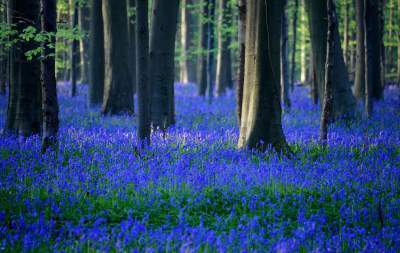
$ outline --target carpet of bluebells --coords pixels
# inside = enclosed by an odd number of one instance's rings
[[[69,85],[59,85],[59,98],[61,110],[60,148],[58,153],[40,154],[40,138],[36,136],[24,140],[13,136],[0,136],[0,252],[42,251],[63,252],[337,252],[400,252],[400,90],[392,87],[385,90],[385,101],[376,103],[373,118],[368,121],[362,118],[361,110],[354,122],[337,122],[331,126],[328,146],[318,145],[319,107],[312,104],[306,88],[297,87],[292,95],[293,109],[284,113],[283,122],[285,134],[295,155],[295,159],[285,159],[271,152],[260,153],[236,149],[238,130],[236,119],[234,94],[215,99],[212,105],[197,96],[195,86],[176,85],[177,124],[165,134],[153,134],[152,146],[143,150],[137,149],[135,117],[129,116],[102,117],[98,109],[87,109],[85,86],[81,87],[81,94],[75,98],[68,97]],[[0,97],[0,126],[4,125],[6,110],[6,98]]]

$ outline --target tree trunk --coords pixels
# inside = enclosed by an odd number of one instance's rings
[[[94,106],[101,105],[103,102],[104,86],[104,77],[105,73],[104,66],[104,32],[103,28],[102,5],[102,0],[91,0],[90,25],[90,40],[89,59],[90,63],[89,68],[89,105],[93,107]]]
[[[31,60],[26,59],[25,53],[38,48],[39,44],[32,40],[28,41],[19,41],[13,46],[12,53],[12,63],[10,86],[9,100],[6,124],[6,132],[18,133],[23,136],[29,136],[33,134],[40,134],[41,130],[41,123],[42,119],[40,75],[40,61],[37,57]],[[11,22],[15,27],[16,30],[20,35],[26,27],[33,25],[40,30],[40,21],[39,16],[40,2],[36,1],[23,1],[13,0],[9,2],[11,11]]]
[[[136,43],[136,34],[135,13],[135,0],[128,0],[128,19],[129,41],[129,61],[131,76],[131,81],[133,89],[133,94],[137,93],[136,92]]]
[[[399,86],[400,88],[400,31],[398,31],[398,38],[397,55],[398,53],[397,60],[397,86]],[[400,24],[400,0],[398,0],[398,24]]]
[[[237,111],[238,123],[240,129],[241,119],[242,106],[243,96],[243,90],[245,70],[245,51],[246,29],[246,0],[239,0],[238,9],[239,7],[239,20],[238,24],[239,52],[239,65],[238,72],[237,95]]]
[[[291,59],[291,65],[290,82],[290,86],[292,90],[293,91],[295,84],[296,63],[296,59],[297,41],[297,25],[299,4],[299,0],[293,0],[295,1],[294,8],[292,28],[293,30],[293,35]]]
[[[55,48],[48,45],[44,44],[44,54],[41,63],[41,79],[42,93],[43,123],[42,146],[42,153],[46,152],[50,148],[57,149],[57,136],[59,124],[58,114],[59,110],[57,96],[57,92],[55,70],[55,56],[50,56],[55,54]],[[57,33],[56,12],[56,0],[41,0],[42,25],[42,32]],[[55,37],[51,37],[50,43],[55,43]]]
[[[389,7],[388,32],[388,36],[389,44],[387,48],[386,49],[386,53],[388,57],[386,70],[387,70],[388,73],[391,73],[391,71],[394,66],[394,48],[392,45],[393,42],[394,44],[393,32],[395,25],[393,21],[394,21],[394,14],[395,6],[395,2],[394,0],[390,0]]]
[[[0,44],[0,95],[6,95],[7,74],[8,56],[7,50],[4,46]],[[7,13],[6,2],[3,0],[0,3],[3,6],[0,6],[0,22],[2,22],[6,23],[7,21]]]
[[[257,149],[263,151],[270,145],[278,152],[286,154],[290,153],[281,125],[281,111],[279,94],[280,76],[280,49],[281,25],[284,8],[283,4],[281,0],[255,0],[247,2],[246,41],[245,77],[241,127],[238,146],[241,148]]]
[[[365,43],[364,45],[365,37],[365,33],[364,4],[364,0],[356,0],[356,20],[357,32],[356,37],[357,35],[356,41],[357,51],[356,64],[355,83],[354,90],[355,96],[359,101],[360,99],[364,100],[365,96],[365,62],[366,64],[365,57]]]
[[[89,16],[90,18],[89,6],[86,2],[84,5],[80,7],[79,14],[79,23],[80,29],[84,32],[84,36],[83,37],[80,41],[80,49],[81,69],[81,83],[88,83],[89,71],[89,37],[88,35],[90,27],[90,23]]]
[[[280,54],[281,52],[280,62],[281,66],[280,79],[281,99],[281,103],[283,103],[285,109],[289,109],[291,106],[291,104],[289,96],[289,80],[288,57],[288,24],[286,11],[285,9],[282,17],[281,28],[281,49]],[[284,7],[286,10],[287,1],[288,0],[283,0]]]
[[[73,97],[77,95],[77,86],[78,66],[77,68],[78,62],[78,53],[79,55],[78,49],[79,45],[79,41],[74,39],[72,42],[71,47],[71,86],[72,84],[71,96]],[[79,4],[78,1],[71,1],[73,5],[73,14],[71,26],[73,30],[75,28],[78,26],[79,8]]]
[[[128,32],[127,17],[127,8],[126,1],[103,0],[104,43],[105,61],[105,69],[104,98],[102,110],[103,114],[108,114],[113,115],[123,113],[134,114],[133,88],[130,82],[131,76],[129,70],[129,54]]]
[[[232,86],[232,73],[231,52],[230,48],[231,40],[230,30],[231,24],[230,20],[231,18],[231,9],[230,4],[228,0],[219,0],[220,7],[219,5],[220,14],[219,18],[218,41],[217,71],[216,77],[217,93],[218,96],[221,96],[225,94],[227,88]]]
[[[306,0],[306,5],[308,12],[311,37],[313,63],[316,74],[316,81],[318,89],[319,98],[324,98],[325,70],[326,57],[327,43],[327,2],[316,0]],[[355,109],[355,100],[351,92],[349,78],[347,69],[344,63],[343,54],[341,47],[338,26],[335,26],[335,30],[333,34],[335,38],[335,45],[334,60],[335,64],[332,69],[334,81],[332,81],[333,85],[333,118],[353,117]],[[320,101],[322,106],[325,101]]]
[[[150,37],[150,79],[152,95],[151,110],[153,128],[160,128],[163,130],[175,123],[174,114],[175,114],[173,106],[174,102],[174,73],[175,67],[174,63],[175,49],[175,44],[179,6],[179,0],[172,0],[168,1],[162,0],[154,0],[153,5],[153,10],[152,23]]]
[[[343,41],[344,39],[343,48],[343,53],[344,61],[347,67],[349,68],[349,43],[350,39],[349,34],[350,12],[350,4],[348,0],[344,0],[344,32]]]
[[[321,115],[320,134],[320,139],[321,143],[326,144],[327,140],[328,130],[328,126],[329,122],[333,120],[333,84],[334,76],[333,78],[335,63],[335,53],[338,51],[334,48],[338,46],[336,43],[335,33],[338,28],[338,25],[335,7],[333,1],[334,0],[327,0],[328,25],[327,44],[327,52],[325,68],[325,82],[323,110]]]
[[[301,52],[300,75],[300,80],[303,85],[312,79],[312,76],[308,76],[309,69],[313,69],[311,65],[310,67],[307,61],[307,59],[308,52],[307,51],[307,40],[308,38],[306,34],[305,30],[308,30],[304,27],[306,24],[306,19],[305,4],[305,0],[301,0],[301,7],[302,5],[301,11],[302,9],[301,16],[301,31],[302,29],[301,38],[301,49],[300,47]],[[312,58],[311,56],[310,59]]]
[[[371,90],[371,94],[372,98],[377,99],[381,99],[383,96],[383,88],[381,84],[382,81],[381,76],[382,58],[381,53],[381,49],[382,41],[380,28],[379,5],[378,1],[374,0],[367,0],[364,2],[365,14],[365,48],[366,50],[365,54],[366,60],[365,66],[366,70],[366,87],[368,86]]]
[[[206,69],[207,77],[207,87],[208,103],[211,104],[213,98],[214,88],[214,81],[213,77],[214,65],[214,34],[215,12],[215,0],[208,0],[209,2],[208,14],[207,18],[209,19],[208,23],[207,34],[207,65]]]
[[[148,0],[136,0],[136,66],[138,94],[138,138],[144,145],[144,141],[145,143],[150,144],[150,96],[151,89],[148,78],[149,74],[148,64],[149,56],[149,40],[148,17]]]
[[[208,20],[209,8],[211,0],[202,0],[203,6],[202,13],[200,19],[200,43],[199,48],[200,46],[201,52],[198,58],[198,78],[197,76],[198,84],[198,95],[203,97],[206,95],[207,85],[207,58],[209,49],[208,46],[208,35],[209,37],[208,28]]]
[[[195,2],[192,0],[182,0],[181,15],[181,38],[182,56],[181,54],[182,59],[180,63],[180,81],[184,83],[196,82],[196,63],[193,57],[191,50],[193,50],[193,38],[194,34],[193,27],[194,17],[189,7]]]

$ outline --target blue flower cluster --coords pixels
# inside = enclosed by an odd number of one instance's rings
[[[352,122],[336,122],[330,128],[328,146],[318,145],[319,107],[312,105],[306,88],[295,88],[292,111],[284,114],[283,124],[286,137],[295,155],[294,160],[283,159],[272,152],[260,153],[237,149],[238,128],[236,123],[234,94],[216,99],[212,105],[196,95],[194,86],[176,85],[177,124],[165,134],[153,133],[152,146],[142,150],[137,149],[135,117],[126,116],[103,117],[96,109],[87,109],[84,86],[81,95],[75,98],[68,97],[69,86],[61,84],[59,88],[61,126],[59,152],[40,155],[40,138],[36,136],[23,140],[13,136],[0,136],[0,252],[42,251],[63,252],[280,252],[354,252],[400,252],[400,132],[399,89],[387,88],[384,101],[376,104],[373,118],[367,121],[360,117]],[[0,125],[4,124],[6,109],[6,98],[0,98]]]

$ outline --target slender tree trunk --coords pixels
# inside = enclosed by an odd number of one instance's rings
[[[83,37],[80,41],[80,49],[81,69],[81,83],[88,83],[89,75],[89,37],[88,35],[90,27],[90,21],[89,19],[90,15],[90,11],[89,6],[86,2],[84,5],[80,7],[79,14],[79,23],[80,29],[84,32],[84,36]]]
[[[360,100],[360,99],[364,100],[365,96],[365,62],[366,64],[365,57],[365,25],[364,0],[356,0],[356,10],[357,40],[357,51],[356,66],[355,81],[354,92],[357,99]]]
[[[209,10],[208,15],[209,22],[208,23],[207,34],[208,32],[207,39],[207,72],[206,70],[207,76],[207,87],[208,103],[211,104],[213,98],[214,90],[214,81],[213,77],[214,65],[214,42],[215,38],[214,34],[215,12],[215,0],[208,0],[210,5],[208,9]]]
[[[237,95],[237,111],[238,123],[240,129],[241,119],[242,106],[243,96],[243,89],[245,72],[245,51],[246,29],[246,0],[239,0],[238,9],[239,7],[239,20],[238,24],[239,52],[239,65],[238,72]]]
[[[377,92],[376,95],[379,96],[378,99],[383,99],[383,95],[386,82],[386,76],[385,78],[386,70],[386,55],[384,39],[385,31],[385,14],[386,0],[379,0],[378,6],[379,20],[379,32],[380,38],[379,36],[380,41],[381,59],[380,63],[381,65],[381,79],[379,87],[376,87],[375,90]]]
[[[17,133],[23,136],[29,136],[33,134],[40,134],[41,130],[42,115],[41,100],[40,71],[40,62],[38,58],[28,60],[24,54],[39,47],[38,42],[32,41],[20,41],[15,44],[12,50],[12,67],[8,110],[6,124],[6,131],[10,132]],[[40,21],[39,16],[40,2],[36,1],[24,1],[12,0],[9,7],[12,11],[11,23],[15,26],[16,32],[21,33],[29,26],[33,26],[40,30]]]
[[[335,49],[337,41],[335,37],[335,33],[338,28],[338,24],[337,19],[335,8],[333,0],[327,0],[328,25],[327,44],[327,52],[325,68],[325,82],[324,97],[323,110],[321,115],[320,134],[320,141],[325,145],[327,141],[328,130],[328,126],[329,122],[333,120],[333,83],[334,79],[333,74],[334,74],[335,54],[337,50]]]
[[[78,53],[79,41],[77,40],[73,40],[71,46],[71,86],[72,84],[71,96],[73,97],[77,95],[77,86],[78,66],[77,68],[78,62]],[[73,5],[73,14],[71,27],[75,29],[78,25],[79,9],[79,5],[78,1],[71,1]]]
[[[393,42],[394,44],[393,32],[395,25],[393,21],[394,21],[394,14],[395,6],[395,2],[394,0],[390,0],[389,6],[388,31],[388,38],[390,45],[387,46],[386,51],[387,57],[388,55],[387,65],[386,69],[388,73],[390,73],[394,65],[394,48],[392,45]]]
[[[305,32],[306,17],[305,6],[305,0],[301,0],[301,26],[302,30],[301,37],[301,53],[300,74],[300,80],[302,84],[303,84],[309,81],[309,79],[312,79],[311,75],[308,79],[308,69],[312,69],[312,67],[308,65],[307,58],[307,36]]]
[[[209,24],[208,18],[210,2],[212,0],[202,0],[203,7],[202,12],[200,19],[200,45],[201,53],[198,58],[198,95],[203,97],[206,95],[207,85],[207,68],[208,44],[208,35],[209,37],[208,28],[208,22]]]
[[[350,39],[349,34],[350,13],[350,4],[348,0],[344,0],[344,12],[345,10],[344,17],[344,34],[343,41],[344,39],[343,48],[343,52],[344,60],[345,64],[349,67],[349,43]]]
[[[244,91],[242,113],[242,119],[238,146],[242,149],[246,147],[263,151],[270,145],[278,152],[286,154],[290,153],[281,125],[281,111],[279,94],[280,76],[280,49],[281,27],[282,18],[284,10],[284,6],[281,0],[255,0],[247,2],[246,43],[246,51],[245,72]]]
[[[133,88],[130,82],[131,76],[129,70],[129,47],[128,36],[127,13],[127,8],[126,1],[103,0],[102,11],[103,9],[104,37],[105,67],[104,100],[102,110],[103,114],[111,114],[111,115],[123,113],[134,114]]]
[[[90,23],[90,40],[89,59],[90,63],[89,68],[89,105],[93,107],[94,106],[101,105],[103,102],[104,86],[104,77],[105,73],[104,66],[104,32],[103,28],[102,5],[102,0],[91,0]]]
[[[174,73],[175,67],[174,63],[175,49],[175,43],[177,28],[177,23],[179,7],[179,0],[171,0],[167,1],[161,0],[153,0],[152,23],[150,37],[150,81],[152,89],[152,98],[151,107],[152,123],[154,128],[160,128],[163,130],[175,123],[174,114],[175,114],[173,106],[174,102]]]
[[[220,96],[224,95],[226,93],[226,89],[232,85],[232,76],[231,53],[230,47],[231,41],[231,36],[229,31],[231,24],[230,20],[231,18],[231,11],[230,4],[228,0],[220,0],[219,3],[220,16],[219,17],[218,42],[217,70],[216,75],[217,95]]]
[[[8,59],[7,49],[1,44],[0,45],[0,95],[6,95],[7,71]],[[1,0],[0,3],[3,6],[0,6],[0,22],[4,22],[5,24],[7,21],[7,10],[6,5],[7,7],[5,0]]]
[[[132,78],[130,79],[132,79],[131,84],[132,82],[133,92],[135,95],[136,91],[136,43],[136,34],[135,13],[135,0],[127,0],[128,2],[128,19],[129,41],[129,56],[130,70]]]
[[[184,83],[195,82],[196,80],[196,64],[193,57],[191,50],[193,49],[193,35],[194,37],[193,25],[194,17],[191,10],[190,11],[191,5],[195,2],[192,0],[182,0],[181,15],[181,37],[182,56],[181,54],[182,59],[180,63],[180,81]]]
[[[138,87],[138,138],[144,145],[144,141],[145,143],[150,144],[150,93],[151,89],[148,78],[149,74],[148,64],[149,56],[149,40],[148,17],[148,0],[136,0],[136,62],[137,74],[136,78]]]
[[[46,152],[50,148],[57,149],[57,136],[59,124],[58,114],[59,110],[57,98],[57,92],[55,70],[55,57],[49,55],[55,55],[55,48],[45,44],[44,47],[44,54],[41,63],[41,79],[42,93],[43,123],[42,146],[42,153]],[[56,0],[41,0],[42,26],[42,32],[55,33],[57,32],[56,16]],[[57,40],[53,36],[50,42],[53,44]]]
[[[291,104],[289,96],[289,80],[288,57],[288,24],[286,11],[285,9],[282,17],[281,28],[281,56],[280,60],[281,66],[280,80],[281,96],[281,102],[283,103],[284,107],[284,108],[288,110],[291,106]],[[283,0],[284,7],[286,10],[287,1],[288,0]]]
[[[292,92],[294,89],[295,83],[296,63],[297,43],[297,26],[299,2],[299,0],[294,0],[294,7],[292,28],[293,30],[293,35],[291,59],[291,66],[290,81],[290,85]]]

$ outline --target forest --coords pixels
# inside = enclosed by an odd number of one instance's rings
[[[337,252],[400,252],[400,0],[0,0],[0,252]]]

